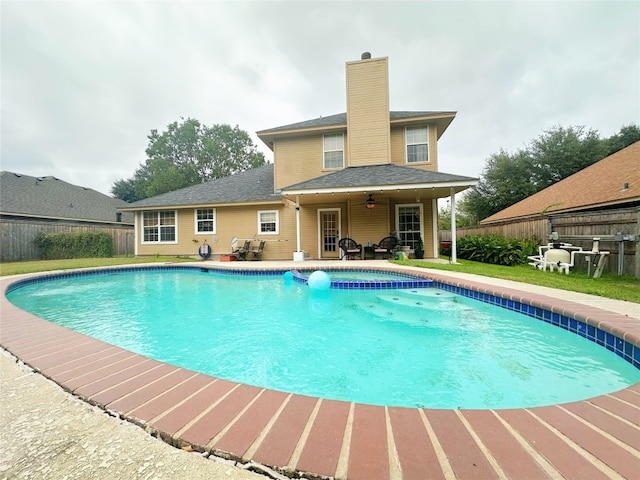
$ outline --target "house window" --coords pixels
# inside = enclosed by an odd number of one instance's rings
[[[428,142],[428,129],[427,125],[422,127],[407,127],[405,131],[406,145],[406,162],[410,163],[429,162]]]
[[[338,134],[328,134],[323,136],[324,159],[323,168],[328,169],[332,169],[343,168],[344,164],[344,138],[342,133]]]
[[[274,210],[275,211],[258,211],[258,232],[261,234],[279,234],[279,212]]]
[[[153,212],[143,212],[143,243],[176,243],[176,211],[155,211]]]
[[[196,225],[195,226],[197,234],[216,233],[216,213],[215,209],[211,208],[209,209],[196,209],[195,212]]]
[[[398,227],[398,233],[400,240],[400,244],[409,246],[414,250],[421,236],[422,228],[422,204],[407,204],[405,205],[396,205],[396,223]]]

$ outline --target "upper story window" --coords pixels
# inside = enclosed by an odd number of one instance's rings
[[[147,211],[143,213],[143,243],[176,243],[177,233],[176,211]]]
[[[195,233],[216,233],[216,211],[213,207],[208,209],[195,209]]]
[[[421,127],[407,127],[405,132],[406,144],[406,162],[408,163],[429,162],[428,141],[428,126],[423,126]]]
[[[261,234],[279,234],[279,213],[276,209],[272,211],[258,211],[258,232]]]
[[[338,134],[326,134],[323,138],[323,153],[324,151],[323,166],[324,169],[329,169],[344,168],[344,135],[340,133]]]

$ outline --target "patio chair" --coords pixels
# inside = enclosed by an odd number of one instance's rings
[[[251,240],[245,240],[243,246],[232,252],[236,257],[237,260],[240,261],[247,260],[247,254],[250,252],[251,248]]]
[[[362,259],[362,245],[349,238],[345,237],[345,238],[340,239],[338,243],[339,247],[343,252],[343,258],[349,259],[350,258],[358,257],[358,259]]]
[[[252,255],[252,260],[257,261],[261,260],[261,254],[263,253],[266,242],[265,240],[259,240],[259,243],[257,247],[250,250],[250,252]]]
[[[378,255],[382,255],[384,259],[392,256],[394,250],[399,242],[397,238],[393,236],[387,236],[382,239],[378,244],[373,244],[374,252],[374,258]]]

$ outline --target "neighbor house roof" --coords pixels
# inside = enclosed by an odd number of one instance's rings
[[[543,211],[547,213],[560,213],[587,210],[610,206],[622,206],[640,201],[640,142],[636,142],[628,147],[617,152],[507,208],[481,221],[482,224],[540,215]]]
[[[71,184],[52,176],[36,177],[5,171],[1,171],[0,176],[0,214],[5,215],[76,221],[81,221],[117,223],[116,214],[118,207],[126,206],[127,202],[114,198],[91,189]],[[120,223],[133,224],[133,215],[123,215]]]
[[[347,127],[347,113],[339,113],[276,127],[256,132],[258,137],[272,149],[273,143],[273,139],[277,136],[287,134],[294,134],[304,132],[316,132],[319,130],[327,130]],[[446,111],[390,111],[389,114],[390,125],[399,125],[410,124],[423,121],[428,122],[434,122],[438,125],[437,132],[437,137],[440,137],[455,117],[456,112]]]
[[[369,188],[383,189],[387,187],[391,189],[403,189],[426,188],[433,186],[461,186],[468,187],[477,183],[477,179],[469,177],[438,172],[421,170],[416,168],[399,166],[392,164],[382,164],[378,165],[350,167],[283,188],[282,193],[290,194],[301,193],[320,193],[334,191],[361,190]]]
[[[137,210],[145,208],[152,208],[197,205],[244,204],[282,201],[281,196],[274,193],[273,164],[268,164],[263,166],[251,169],[203,183],[169,192],[128,204],[123,210]]]

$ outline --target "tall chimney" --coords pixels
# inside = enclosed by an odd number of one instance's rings
[[[361,60],[347,62],[346,67],[347,133],[348,153],[347,166],[357,166],[390,163],[389,91],[388,80],[388,61],[386,57],[371,59],[369,52],[364,52]]]

